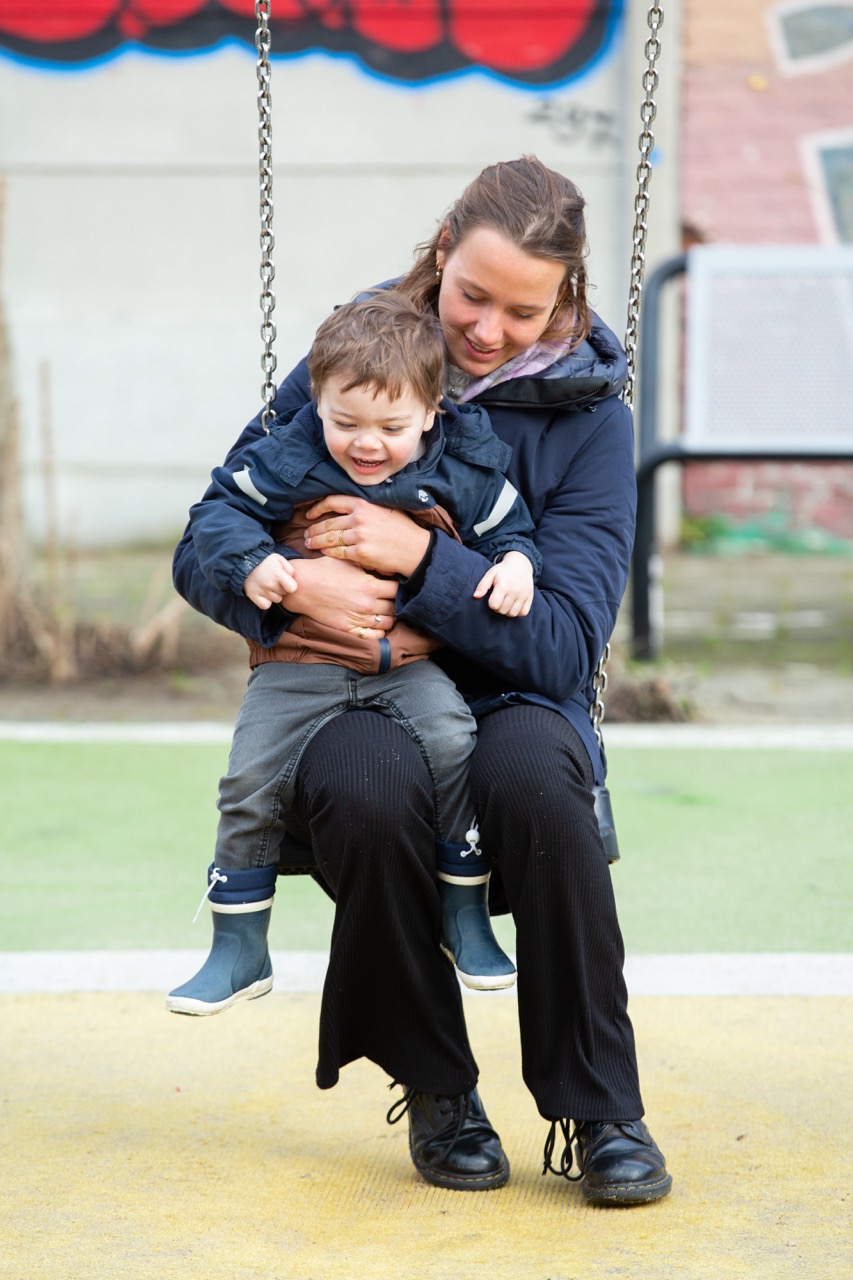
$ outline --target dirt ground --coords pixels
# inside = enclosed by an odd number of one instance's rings
[[[608,695],[607,723],[682,719],[711,724],[853,723],[853,678],[845,672],[828,671],[805,663],[791,663],[778,669],[757,665],[708,669],[688,662],[664,665],[651,674],[615,672]],[[0,720],[77,722],[86,721],[226,721],[234,720],[248,676],[245,661],[240,655],[202,673],[160,673],[124,679],[106,678],[64,688],[0,686]]]
[[[605,717],[612,723],[682,719],[712,723],[836,723],[853,721],[853,557],[758,555],[728,559],[669,554],[664,561],[662,612],[664,622],[662,657],[655,664],[625,662],[631,645],[629,603],[617,623]],[[181,651],[170,670],[134,676],[101,676],[65,686],[29,685],[19,680],[0,684],[0,720],[43,721],[232,721],[248,677],[244,643],[187,609],[180,617]],[[124,560],[96,578],[93,571],[86,583],[103,616],[128,616],[130,605],[116,598],[114,581],[131,579]],[[166,581],[161,585],[167,599],[171,589]]]

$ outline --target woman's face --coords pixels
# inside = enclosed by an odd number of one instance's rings
[[[492,227],[477,227],[464,237],[453,251],[447,252],[439,242],[437,261],[443,268],[437,308],[451,364],[475,376],[486,375],[535,343],[547,327],[563,290],[565,272],[562,264],[525,253]]]

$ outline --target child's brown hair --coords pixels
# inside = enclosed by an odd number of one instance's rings
[[[345,380],[341,390],[347,391],[355,387],[370,386],[396,400],[409,389],[426,408],[435,409],[443,394],[445,378],[445,347],[440,327],[434,314],[395,290],[385,290],[339,307],[319,325],[307,362],[313,397],[317,398],[330,377],[340,377]]]

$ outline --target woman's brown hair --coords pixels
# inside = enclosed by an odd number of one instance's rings
[[[415,265],[399,283],[400,290],[437,313],[440,281],[436,271],[436,255],[440,244],[449,257],[471,231],[481,226],[494,229],[521,250],[537,258],[558,262],[565,269],[564,292],[542,338],[569,338],[573,347],[579,345],[589,332],[590,320],[585,263],[587,251],[583,195],[569,179],[554,171],[532,156],[488,166],[470,183],[445,215],[433,237],[417,247]]]

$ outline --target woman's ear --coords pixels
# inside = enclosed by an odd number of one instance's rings
[[[436,265],[437,269],[443,269],[446,262],[449,246],[449,242],[450,238],[446,227],[443,227],[439,235],[436,250]]]
[[[568,301],[572,301],[571,282],[568,278],[560,287],[557,294],[556,300],[549,319],[549,325],[554,319],[562,306]]]

